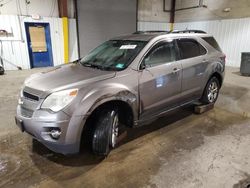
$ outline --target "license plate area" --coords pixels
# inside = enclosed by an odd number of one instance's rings
[[[24,132],[24,130],[25,130],[23,121],[15,117],[15,121],[17,126],[21,129],[22,132]]]

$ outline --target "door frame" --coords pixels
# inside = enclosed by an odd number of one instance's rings
[[[141,92],[141,84],[140,80],[144,73],[156,78],[151,82],[155,82],[155,87],[157,87],[157,84],[161,85],[157,88],[161,88],[163,85],[167,84],[167,80],[165,80],[166,75],[162,74],[156,76],[158,77],[155,77],[154,71],[158,69],[163,70],[160,68],[164,67],[166,73],[168,69],[169,71],[168,76],[172,73],[174,76],[178,76],[180,78],[179,83],[180,84],[179,89],[179,93],[168,98],[168,100],[164,99],[166,100],[161,101],[162,103],[157,102],[161,107],[156,106],[156,107],[152,106],[151,109],[147,109],[147,111],[143,112],[144,111],[140,111],[140,118],[144,119],[146,115],[146,117],[149,115],[155,115],[169,110],[179,105],[179,103],[174,104],[176,103],[173,102],[173,104],[169,106],[165,104],[169,101],[174,100],[178,101],[181,97],[182,81],[182,66],[180,62],[179,63],[179,58],[177,53],[176,50],[176,44],[177,46],[175,39],[172,40],[174,41],[170,41],[166,39],[162,39],[157,41],[151,45],[143,55],[140,61],[139,66],[139,73],[140,71],[139,80],[139,90],[140,102],[142,99]],[[161,42],[167,43],[172,42],[173,44],[173,50],[176,60],[174,61],[164,63],[156,65],[155,66],[142,68],[141,66],[145,58],[157,44]],[[173,74],[174,69],[174,68],[178,68],[179,70],[178,72],[174,73]]]
[[[49,55],[50,62],[49,60],[49,66],[54,66],[53,59],[52,45],[51,40],[50,23],[46,22],[24,22],[25,30],[26,37],[27,41],[28,52],[30,61],[30,68],[34,68],[34,64],[32,52],[32,49],[30,45],[31,40],[30,38],[29,27],[32,26],[43,26],[45,29],[45,36],[47,48]]]

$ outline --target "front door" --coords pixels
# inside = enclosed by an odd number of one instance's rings
[[[162,41],[154,45],[145,57],[142,64],[145,67],[141,73],[139,80],[139,87],[141,106],[141,119],[147,118],[148,116],[156,114],[160,112],[171,108],[177,105],[181,92],[181,78],[182,70],[181,65],[177,60],[176,62],[175,44],[174,42]]]
[[[25,23],[26,34],[27,38],[27,42],[29,54],[31,68],[40,67],[44,67],[53,66],[52,49],[51,43],[50,30],[49,23]]]

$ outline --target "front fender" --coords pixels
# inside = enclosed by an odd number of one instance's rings
[[[131,107],[135,120],[137,119],[138,115],[138,100],[138,96],[137,92],[132,90],[121,84],[109,84],[98,88],[99,89],[93,89],[90,91],[84,96],[74,112],[73,115],[78,116],[83,116],[81,115],[89,116],[96,108],[105,103],[111,101],[117,100],[125,102]]]

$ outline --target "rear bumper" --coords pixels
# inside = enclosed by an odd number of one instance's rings
[[[71,154],[78,153],[80,148],[81,133],[84,123],[85,116],[73,116],[71,117],[64,113],[65,112],[52,113],[42,110],[38,110],[34,112],[33,116],[30,118],[25,117],[21,115],[21,108],[19,104],[17,108],[16,120],[16,124],[22,131],[27,133],[46,146],[46,147],[55,152],[65,154]],[[61,131],[61,135],[58,139],[54,139],[50,134],[50,131],[55,129]]]

